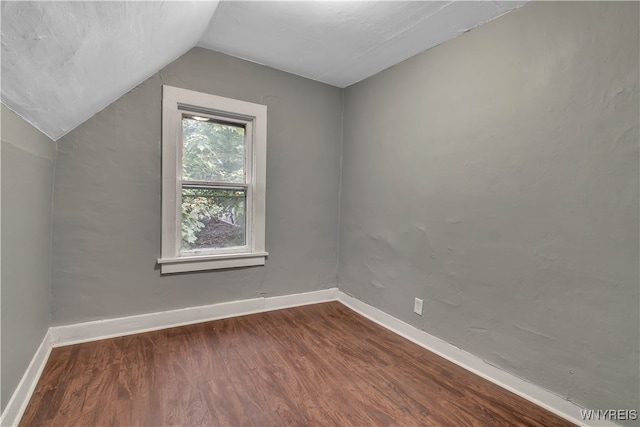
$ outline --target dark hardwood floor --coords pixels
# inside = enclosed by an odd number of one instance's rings
[[[388,331],[336,302],[332,302],[210,322],[53,349],[47,364],[21,422],[21,426],[193,425],[204,426],[326,426],[418,426],[567,426],[572,424]]]

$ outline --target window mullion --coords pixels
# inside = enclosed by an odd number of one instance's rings
[[[188,187],[189,188],[200,188],[223,189],[247,189],[250,184],[242,183],[215,182],[213,181],[195,181],[181,180],[180,184],[182,188]]]

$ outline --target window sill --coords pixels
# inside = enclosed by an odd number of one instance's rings
[[[167,274],[185,272],[210,270],[243,267],[264,265],[269,252],[255,252],[253,253],[243,253],[214,255],[192,256],[176,258],[160,258],[156,261],[160,266],[161,274]]]

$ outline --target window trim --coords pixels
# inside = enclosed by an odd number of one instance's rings
[[[265,250],[266,153],[267,107],[259,104],[163,85],[162,104],[162,228],[161,257],[157,260],[162,274],[264,265],[268,254]],[[183,112],[208,115],[246,123],[245,142],[247,177],[247,181],[239,186],[247,186],[247,198],[251,197],[251,201],[247,203],[246,246],[215,249],[202,254],[191,253],[184,255],[180,254],[181,228],[181,193],[182,119]]]

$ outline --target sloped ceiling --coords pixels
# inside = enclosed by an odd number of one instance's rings
[[[348,86],[520,6],[523,2],[346,1],[266,1],[256,2],[234,1],[125,2],[113,1],[34,2],[2,1],[2,102],[55,141],[194,46],[198,45],[340,87]]]
[[[55,141],[92,116],[157,71],[193,47],[209,24],[218,3],[193,1],[175,2],[119,2],[78,1],[72,2],[37,2],[3,1],[1,10],[2,28],[2,102]]]

